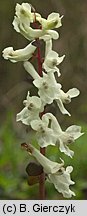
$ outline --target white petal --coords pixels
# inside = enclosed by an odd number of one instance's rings
[[[38,88],[40,88],[42,85],[42,78],[40,76],[37,80],[37,77],[33,82],[34,85]]]
[[[75,139],[76,139],[83,135],[85,133],[81,133],[81,127],[76,125],[73,125],[69,127],[66,129],[66,133],[67,132],[73,136],[74,138]]]
[[[59,78],[61,74],[59,68],[55,67],[55,71],[57,72],[58,76]]]
[[[60,37],[59,36],[58,32],[57,32],[53,30],[47,30],[46,33],[50,35],[52,39],[56,40]]]
[[[73,171],[73,167],[72,166],[68,166],[66,169],[66,172],[70,173],[69,174]]]
[[[20,33],[20,28],[19,27],[20,23],[19,19],[15,16],[14,15],[14,19],[12,23],[15,30],[19,33]]]
[[[21,5],[17,3],[16,6],[16,13],[15,13],[18,18],[23,22],[24,22],[28,25],[30,25],[30,22],[33,22],[34,18],[34,14],[32,13],[31,12],[31,8],[30,4],[26,3],[22,3]]]
[[[49,119],[47,114],[49,113],[47,113],[43,115],[42,118],[43,121],[46,125],[47,127],[49,123]]]
[[[63,141],[59,139],[60,142],[59,147],[60,151],[67,155],[68,156],[70,156],[72,158],[74,154],[75,153],[71,150],[70,150],[68,146],[63,144]]]
[[[77,97],[80,93],[80,92],[77,88],[73,88],[71,89],[66,93],[71,97],[69,98],[72,98]]]
[[[22,3],[22,5],[20,6],[24,7],[22,8],[29,12],[31,13],[31,5],[28,3]]]
[[[49,174],[50,173],[56,173],[63,165],[63,163],[60,164],[56,162],[54,162],[50,160],[43,155],[35,148],[34,147],[34,152],[33,150],[32,154],[43,167],[45,172],[45,173]]]
[[[44,34],[43,30],[38,29],[34,29],[30,27],[26,29],[28,30],[27,31],[29,35],[29,37],[36,39],[34,38],[38,38],[44,35],[45,33]]]
[[[45,58],[51,49],[52,51],[52,39],[49,40],[46,40],[45,44],[46,42],[45,51]]]
[[[63,114],[68,114],[70,117],[71,115],[65,108],[63,104],[61,99],[56,99],[57,104],[60,110]]]
[[[41,133],[37,133],[37,138],[39,146],[43,148],[43,147],[47,147],[47,146],[51,145],[55,146],[56,140],[55,136],[54,135],[53,130],[50,128],[44,128],[44,134],[43,132]]]
[[[30,62],[26,61],[25,63],[24,61],[24,67],[27,72],[35,79],[38,79],[39,77],[38,73],[37,72],[34,68],[32,64]]]
[[[64,56],[58,57],[57,61],[57,65],[58,65],[64,60],[65,56],[66,55],[62,55]]]
[[[48,53],[47,58],[51,58],[56,59],[58,58],[58,53],[52,50]]]
[[[31,122],[31,126],[33,130],[38,131],[40,127],[41,124],[42,126],[42,121],[40,120],[32,120]]]
[[[53,114],[49,113],[47,113],[43,116],[44,120],[45,118],[51,120],[51,127],[55,133],[59,133],[58,134],[62,132],[60,131],[62,131],[60,126],[56,118]]]
[[[22,121],[26,119],[29,117],[29,113],[27,108],[25,107],[22,111],[17,114],[16,119],[17,122],[20,121],[24,122]]]
[[[55,28],[60,28],[58,27],[62,26],[61,19],[63,17],[60,17],[59,13],[54,13],[54,12],[50,14],[47,19],[48,21],[51,20],[51,23],[53,19],[55,26]]]
[[[40,109],[41,107],[41,99],[40,98],[36,96],[32,96],[32,101],[36,108],[36,109]]]
[[[9,53],[12,53],[13,51],[13,47],[8,47],[4,49],[2,53],[3,53],[4,60],[5,58],[7,60],[9,57]]]
[[[72,181],[71,182],[70,175],[70,174],[65,171],[63,172],[65,173],[60,174],[56,173],[58,174],[49,174],[48,176],[49,180],[53,183],[58,192],[62,193],[65,198],[70,198],[76,194],[70,190],[69,187],[71,185],[75,183]]]
[[[27,100],[29,100],[30,96],[30,92],[28,90],[27,96]]]

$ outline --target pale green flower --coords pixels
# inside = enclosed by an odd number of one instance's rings
[[[4,49],[3,51],[3,55],[4,59],[9,60],[14,63],[20,61],[25,61],[29,60],[32,56],[36,49],[36,46],[35,46],[31,43],[28,45],[23,49],[15,50],[14,52],[13,47],[9,47]]]
[[[23,101],[24,105],[25,105],[25,107],[21,112],[17,114],[16,121],[22,121],[22,123],[26,125],[30,125],[31,121],[35,119],[39,119],[39,113],[43,111],[43,109],[41,101],[39,97],[35,96],[30,96],[29,90],[27,96],[26,100]]]

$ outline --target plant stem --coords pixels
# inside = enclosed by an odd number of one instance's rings
[[[38,59],[38,73],[41,77],[42,75],[42,62],[41,55],[40,46],[40,42],[38,38],[37,41],[37,45]]]
[[[40,175],[39,182],[39,196],[40,200],[45,200],[45,173],[44,172]],[[38,54],[37,52],[38,56],[38,73],[41,77],[42,75],[42,60],[41,56],[40,43],[39,39],[36,39],[37,43],[37,50]],[[41,148],[40,146],[40,153],[44,155],[45,155],[45,148]],[[43,115],[41,112],[41,117]]]

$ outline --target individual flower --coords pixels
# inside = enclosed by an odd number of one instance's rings
[[[60,151],[65,153],[67,155],[71,157],[72,157],[74,153],[73,151],[69,149],[69,146],[77,139],[85,133],[81,133],[81,127],[76,125],[73,125],[69,127],[64,131],[63,132],[56,118],[53,114],[49,113],[47,113],[43,116],[44,120],[44,121],[48,121],[48,126],[49,124],[49,120],[51,120],[50,127],[50,128],[52,131],[53,137],[55,137],[55,140],[52,140],[54,145],[57,145],[59,147]]]
[[[41,18],[43,17],[38,17],[37,20],[41,23],[42,29],[46,30],[50,29],[59,28],[61,26],[62,26],[61,20],[63,16],[60,17],[59,13],[50,13],[52,14],[48,15],[47,19]]]
[[[55,79],[54,74],[52,73],[47,74],[43,72],[43,77],[39,77],[39,78],[34,80],[33,82],[34,84],[38,89],[38,94],[45,105],[47,104],[51,104],[53,101],[54,100],[58,98],[58,92],[61,87],[61,84],[57,83]]]
[[[20,61],[25,61],[29,60],[32,56],[36,49],[36,46],[35,46],[31,43],[28,45],[23,49],[15,50],[14,52],[13,47],[9,47],[4,49],[3,51],[3,55],[4,59],[7,59],[8,61],[8,59],[12,62],[14,63]]]
[[[61,87],[61,84],[57,83],[56,81],[53,73],[45,74],[47,73],[41,72],[43,73],[43,77],[40,77],[37,73],[33,66],[30,62],[25,62],[24,65],[25,68],[28,73],[33,77],[34,81],[33,80],[34,85],[38,88],[38,95],[39,95],[41,99],[44,104],[44,105],[48,103],[48,104],[52,103],[55,98],[57,99],[58,97],[57,98],[58,93],[58,89],[62,88]]]
[[[57,67],[63,60],[65,56],[66,55],[64,55],[60,57],[59,57],[58,53],[54,52],[56,51],[50,50],[46,56],[43,64],[43,68],[48,72],[53,72],[57,71],[59,77],[61,75],[59,69]]]
[[[43,147],[47,147],[49,145],[55,145],[56,141],[56,137],[53,130],[50,128],[49,127],[49,120],[46,118],[44,118],[45,114],[44,116],[43,114],[42,119],[35,120],[31,121],[31,125],[32,129],[36,131],[36,136],[39,146],[43,148]]]
[[[65,168],[62,168],[59,170],[60,171],[54,174],[49,174],[48,177],[49,181],[54,184],[55,187],[58,192],[63,194],[63,197],[68,198],[72,198],[70,197],[75,196],[75,193],[69,189],[69,186],[74,184],[75,183],[71,180],[70,175],[70,174],[73,170],[73,167],[72,166],[68,166],[65,170]]]
[[[24,105],[25,105],[25,107],[21,112],[17,114],[16,121],[22,121],[22,123],[26,125],[30,125],[31,121],[35,119],[39,119],[39,113],[43,111],[43,109],[41,101],[39,97],[35,96],[30,96],[29,90],[27,96],[26,100],[23,101]]]
[[[43,167],[44,171],[46,174],[49,181],[54,184],[54,186],[58,192],[63,194],[63,196],[67,198],[71,198],[73,194],[74,197],[75,195],[75,193],[69,189],[69,186],[74,184],[75,183],[71,180],[70,175],[71,171],[72,173],[73,168],[72,166],[68,166],[66,169],[62,166],[64,166],[64,162],[63,160],[61,164],[60,164],[56,162],[54,162],[50,160],[40,153],[37,149],[30,145],[29,146],[27,150],[29,152],[30,150],[30,152],[35,158]]]

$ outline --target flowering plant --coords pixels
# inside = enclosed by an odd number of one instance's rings
[[[71,166],[66,167],[68,168],[64,168],[64,162],[61,158],[61,163],[54,162],[50,160],[46,157],[45,152],[46,147],[50,145],[57,146],[61,152],[65,153],[68,156],[73,157],[74,152],[68,147],[78,138],[82,135],[81,131],[81,127],[76,125],[69,126],[65,131],[62,130],[56,117],[51,113],[46,113],[45,110],[47,104],[52,104],[55,100],[58,107],[62,114],[72,115],[65,109],[65,104],[70,103],[72,98],[77,97],[81,92],[76,88],[69,89],[67,92],[63,92],[61,84],[57,82],[55,75],[56,72],[59,78],[61,74],[58,67],[60,63],[61,64],[65,57],[65,55],[61,56],[56,52],[52,50],[52,40],[55,40],[59,38],[59,33],[53,29],[58,28],[62,26],[62,20],[63,16],[60,16],[59,13],[51,13],[45,20],[38,12],[37,14],[35,10],[30,4],[26,3],[16,4],[15,16],[14,18],[13,25],[15,30],[26,38],[30,42],[25,48],[14,51],[12,47],[5,48],[3,51],[3,57],[8,60],[14,63],[22,60],[25,70],[32,76],[34,85],[38,90],[38,96],[31,96],[31,93],[28,91],[26,100],[22,101],[25,107],[17,114],[16,121],[20,121],[26,125],[30,125],[33,130],[36,131],[36,137],[38,144],[40,147],[40,151],[38,150],[30,144],[21,144],[36,160],[37,167],[41,165],[41,169],[34,175],[39,176],[40,191],[40,195],[41,199],[45,199],[45,195],[44,184],[46,178],[52,183],[53,183],[57,191],[63,194],[63,196],[70,199],[72,195],[75,196],[74,192],[70,190],[69,186],[75,183],[71,179],[70,174],[74,168]],[[37,59],[38,63],[38,71],[34,67],[30,61],[33,57]],[[41,56],[41,41],[43,41],[45,48],[45,55],[43,59]],[[31,164],[27,168],[27,173],[31,176],[30,170],[28,170]]]

